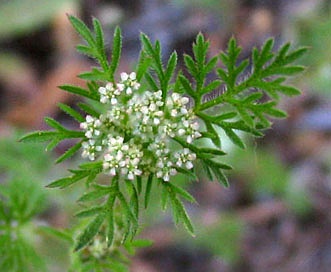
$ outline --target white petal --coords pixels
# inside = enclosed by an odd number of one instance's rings
[[[185,164],[186,168],[188,169],[192,169],[193,167],[193,163],[191,161],[187,161]]]
[[[136,73],[135,72],[131,72],[129,77],[130,77],[131,80],[135,80],[136,78]]]
[[[90,130],[86,132],[85,135],[87,138],[91,138],[92,136],[92,132]]]
[[[87,129],[87,123],[85,122],[81,123],[80,124],[80,128],[83,129]]]
[[[92,116],[88,115],[86,117],[86,122],[89,123],[93,122],[94,120],[94,118]]]
[[[127,177],[129,180],[133,180],[134,178],[134,176],[132,172],[129,172]]]
[[[177,170],[173,168],[171,169],[170,170],[170,175],[172,175],[173,176],[177,174]]]
[[[154,118],[153,122],[155,125],[159,125],[160,123],[160,119],[158,118]]]
[[[108,154],[104,155],[104,160],[107,161],[112,161],[114,157],[112,156],[113,155]]]
[[[135,169],[134,171],[135,175],[139,175],[138,176],[142,174],[142,171],[139,169]]]
[[[112,98],[111,100],[111,104],[114,105],[116,105],[118,101],[117,100],[116,98]]]
[[[106,84],[106,89],[108,90],[112,90],[113,88],[113,84],[110,82]]]
[[[121,93],[123,91],[125,86],[123,85],[125,84],[118,83],[117,86],[118,89]]]
[[[106,88],[104,87],[100,87],[98,90],[99,93],[105,95],[107,92]]]
[[[107,97],[105,96],[101,96],[100,101],[101,103],[105,104],[109,101]]]
[[[116,174],[116,170],[117,169],[114,168],[110,169],[110,173],[109,171],[110,175],[115,176]]]
[[[185,97],[182,97],[181,99],[181,103],[184,105],[188,103],[189,102],[189,98]]]
[[[126,81],[129,77],[130,76],[126,73],[124,72],[120,74],[121,79],[122,81]]]
[[[167,182],[170,180],[170,177],[167,173],[165,176],[164,174],[163,180]]]
[[[172,93],[172,96],[171,96],[175,102],[176,101],[180,98],[180,95],[177,93]]]
[[[178,130],[178,135],[181,136],[185,134],[185,130],[181,128],[181,129]]]

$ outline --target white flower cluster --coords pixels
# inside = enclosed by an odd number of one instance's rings
[[[176,174],[178,168],[192,169],[196,155],[187,148],[182,148],[176,151],[171,151],[170,144],[171,138],[178,137],[183,139],[190,144],[195,139],[201,136],[198,123],[193,113],[187,108],[188,98],[175,93],[163,100],[162,91],[152,92],[147,91],[142,94],[135,92],[141,87],[136,78],[135,72],[129,74],[121,73],[121,80],[118,84],[110,83],[98,89],[101,103],[110,105],[110,110],[96,118],[87,114],[86,121],[81,123],[80,127],[84,130],[87,141],[82,143],[82,156],[94,160],[101,155],[103,159],[103,170],[111,176],[120,175],[131,181],[137,176],[146,175],[153,173],[159,178],[169,182],[171,176]]]

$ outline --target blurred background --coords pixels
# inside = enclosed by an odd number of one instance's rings
[[[122,26],[123,46],[120,71],[131,71],[140,50],[139,33],[144,31],[152,40],[160,39],[165,58],[175,49],[180,55],[191,52],[191,45],[197,33],[202,31],[211,43],[210,51],[212,55],[224,50],[229,38],[234,35],[243,49],[242,57],[248,57],[253,46],[259,47],[268,37],[275,37],[277,47],[288,41],[292,42],[294,46],[304,45],[309,47],[309,54],[300,62],[309,68],[301,75],[290,82],[300,88],[303,92],[300,97],[283,100],[281,107],[289,112],[289,118],[282,120],[274,120],[273,128],[261,139],[245,138],[248,148],[244,151],[232,146],[224,140],[224,147],[229,153],[226,159],[235,169],[228,172],[231,187],[223,188],[216,182],[201,181],[187,185],[189,190],[196,198],[200,205],[186,205],[197,229],[196,237],[192,238],[181,229],[173,226],[170,215],[161,212],[155,195],[155,202],[141,220],[145,228],[140,236],[155,240],[153,247],[142,250],[134,258],[130,271],[137,272],[173,271],[190,272],[206,271],[217,272],[258,272],[270,271],[293,272],[330,271],[331,262],[331,34],[331,0],[135,0],[1,0],[0,8],[0,183],[6,183],[18,178],[36,184],[44,196],[37,219],[53,226],[64,228],[74,225],[73,215],[77,209],[77,190],[45,190],[42,186],[66,173],[67,168],[77,163],[79,158],[54,167],[52,160],[68,147],[70,143],[64,143],[52,153],[45,153],[43,146],[16,143],[21,133],[37,129],[46,129],[42,118],[51,116],[71,127],[78,126],[56,108],[58,103],[76,104],[78,98],[59,90],[57,86],[66,83],[83,85],[76,75],[95,64],[89,59],[75,53],[75,45],[80,41],[67,20],[66,13],[77,15],[90,25],[93,15],[103,23],[107,43],[111,44],[114,25]],[[65,245],[51,240],[37,240],[30,236],[38,253],[44,255],[50,271],[64,271],[68,262]]]

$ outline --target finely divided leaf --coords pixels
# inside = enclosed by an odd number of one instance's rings
[[[77,245],[76,243],[75,251],[78,251],[84,247],[88,245],[88,244],[94,237],[99,231],[104,220],[106,216],[106,214],[105,212],[101,212],[95,219],[93,219],[85,229],[78,238]]]

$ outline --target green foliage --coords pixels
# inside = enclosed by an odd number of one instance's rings
[[[93,19],[93,30],[89,29],[82,21],[75,17],[69,16],[70,22],[86,43],[76,46],[79,52],[95,59],[99,66],[78,76],[88,81],[87,88],[66,85],[59,87],[63,90],[85,98],[87,102],[78,105],[86,117],[69,106],[61,104],[60,108],[80,124],[82,128],[90,126],[85,132],[81,130],[69,130],[52,118],[46,118],[45,122],[54,130],[33,132],[22,137],[21,142],[49,142],[47,149],[51,150],[65,139],[79,139],[75,145],[58,158],[57,162],[61,162],[71,157],[84,145],[91,144],[88,148],[99,148],[89,135],[104,133],[96,130],[103,119],[102,91],[119,91],[118,86],[133,83],[137,78],[140,83],[130,86],[128,96],[136,87],[141,91],[148,89],[152,91],[149,95],[156,95],[161,91],[161,100],[159,104],[164,115],[177,126],[184,122],[195,134],[184,139],[181,134],[170,136],[171,148],[184,150],[191,159],[186,159],[186,169],[181,162],[173,166],[173,173],[181,173],[191,180],[197,180],[192,161],[196,159],[202,166],[210,180],[216,180],[228,187],[228,182],[223,170],[228,170],[232,167],[222,162],[222,157],[227,154],[222,150],[219,129],[223,130],[228,137],[235,145],[244,149],[245,145],[238,132],[244,132],[254,136],[262,136],[264,130],[270,127],[271,123],[267,118],[282,118],[287,115],[277,107],[280,94],[290,96],[300,94],[299,90],[284,83],[287,78],[302,71],[304,67],[293,64],[306,51],[305,47],[290,52],[290,44],[283,45],[277,52],[274,48],[273,40],[269,39],[260,49],[253,49],[252,62],[240,58],[241,49],[233,38],[229,41],[227,50],[214,57],[208,58],[209,42],[199,33],[193,46],[193,56],[184,55],[185,70],[180,70],[177,66],[177,53],[173,52],[167,61],[163,61],[160,41],[153,43],[145,34],[141,34],[142,49],[135,74],[122,76],[128,78],[118,84],[115,79],[121,53],[121,32],[119,28],[115,28],[110,61],[107,56],[101,24],[97,19]],[[87,155],[92,162],[82,164],[76,169],[72,169],[69,176],[53,181],[47,187],[63,189],[84,180],[86,188],[85,193],[78,199],[83,208],[76,216],[84,221],[75,240],[75,250],[80,252],[80,261],[75,261],[73,267],[83,265],[83,271],[88,271],[93,267],[107,268],[116,271],[125,271],[119,254],[121,245],[131,253],[134,246],[146,245],[132,241],[139,229],[139,215],[142,204],[147,209],[153,186],[158,191],[161,206],[164,211],[170,204],[175,224],[181,223],[193,236],[194,232],[193,226],[184,206],[183,200],[195,202],[194,198],[184,189],[172,183],[168,175],[159,174],[170,165],[162,165],[159,173],[149,165],[145,165],[149,170],[137,171],[135,176],[121,174],[112,169],[108,180],[98,179],[113,157],[103,161],[99,156],[85,150]],[[114,125],[114,132],[121,131],[127,149],[129,144],[141,145],[149,163],[156,157],[148,147],[155,139],[145,142],[125,125],[129,122],[130,116],[126,111],[120,125]],[[197,119],[200,124],[198,132],[198,123],[192,123],[179,117],[167,108],[169,103],[182,103],[180,110],[183,114]],[[129,96],[120,97],[122,104],[129,103]],[[156,119],[152,129],[153,133],[158,130],[157,125],[160,120]],[[112,107],[118,102],[113,92]],[[185,108],[187,96],[190,100],[190,108]],[[214,74],[215,78],[207,82],[209,74]],[[104,258],[109,252],[113,254],[111,258]],[[206,139],[211,142],[208,146],[204,143]],[[252,71],[247,71],[250,64]],[[98,88],[108,83],[105,88]],[[223,68],[218,67],[220,61]]]
[[[1,184],[0,189],[0,271],[46,271],[46,265],[44,260],[37,252],[34,245],[36,234],[36,226],[32,221],[36,215],[41,213],[45,208],[45,193],[38,183],[28,180],[25,175],[25,179],[14,178],[5,184]]]
[[[12,0],[8,1],[1,1],[0,6],[0,40],[4,40],[4,39],[18,36],[30,31],[32,31],[39,28],[52,20],[57,13],[63,9],[64,5],[73,4],[77,3],[77,0],[61,0],[57,1],[49,0]]]

